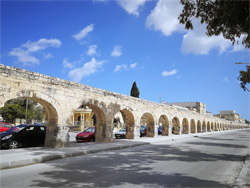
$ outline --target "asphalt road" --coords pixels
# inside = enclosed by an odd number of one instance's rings
[[[245,156],[249,148],[249,141],[250,129],[231,132],[223,132],[219,134],[214,134],[175,141],[175,140],[163,143],[158,143],[126,149],[74,157],[13,169],[1,170],[1,187],[98,187],[127,187],[125,188],[147,187],[231,187],[234,183],[242,167]]]

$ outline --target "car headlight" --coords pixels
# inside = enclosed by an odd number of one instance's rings
[[[12,135],[10,135],[3,137],[2,140],[6,140],[12,137]]]

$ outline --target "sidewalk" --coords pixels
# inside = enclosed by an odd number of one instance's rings
[[[5,169],[19,167],[53,160],[82,155],[107,151],[123,149],[133,147],[152,144],[154,143],[167,141],[180,140],[188,137],[191,138],[198,135],[206,135],[212,133],[201,133],[186,135],[159,136],[154,138],[148,137],[141,137],[138,139],[133,140],[127,139],[114,139],[114,142],[108,143],[103,143],[87,142],[79,143],[75,142],[72,138],[70,139],[70,143],[68,147],[59,148],[39,147],[27,148],[0,150],[0,170]],[[71,133],[71,137],[75,135]]]
[[[137,139],[133,140],[125,139],[114,139],[114,142],[108,143],[98,143],[92,142],[78,143],[74,141],[74,132],[71,136],[69,147],[57,148],[41,147],[25,148],[4,150],[4,149],[0,150],[0,170],[5,169],[19,167],[53,160],[82,155],[107,151],[122,149],[144,145],[147,145],[159,142],[172,141],[176,141],[184,139],[191,138],[198,136],[205,136],[211,134],[216,134],[220,132],[208,132],[206,133],[201,133],[185,135],[158,136],[153,138],[149,137],[141,137]]]

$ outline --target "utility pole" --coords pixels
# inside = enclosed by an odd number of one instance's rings
[[[26,109],[25,122],[27,125],[27,116],[28,104],[28,98],[26,98]]]

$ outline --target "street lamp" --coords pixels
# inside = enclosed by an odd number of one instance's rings
[[[250,64],[250,63],[237,62],[234,64]]]

